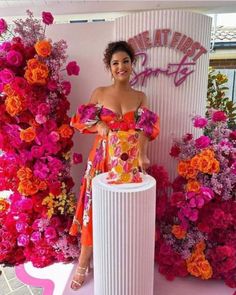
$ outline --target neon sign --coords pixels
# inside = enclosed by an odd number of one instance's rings
[[[142,68],[140,72],[133,71],[133,75],[131,81],[130,80],[131,85],[139,84],[144,85],[148,77],[154,76],[157,77],[161,74],[174,77],[174,85],[177,87],[186,81],[187,77],[194,72],[193,66],[195,66],[197,61],[202,55],[207,53],[207,49],[201,45],[198,41],[194,41],[192,38],[185,35],[179,32],[173,32],[169,29],[156,29],[151,40],[149,31],[143,32],[133,37],[128,39],[128,41],[132,46],[134,48],[137,59],[142,58],[141,65]],[[173,63],[169,63],[165,69],[159,67],[153,68],[148,66],[147,63],[148,56],[145,51],[152,47],[168,47],[179,51],[183,53],[184,55],[180,62]]]

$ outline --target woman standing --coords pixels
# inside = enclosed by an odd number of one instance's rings
[[[89,264],[92,253],[93,246],[92,231],[92,193],[91,188],[92,178],[101,173],[108,171],[107,135],[114,124],[122,126],[125,124],[126,128],[134,129],[140,131],[139,140],[139,166],[143,171],[149,166],[149,160],[147,156],[147,141],[155,138],[159,133],[159,120],[157,115],[147,109],[147,99],[143,92],[135,90],[130,86],[129,81],[132,71],[132,66],[135,60],[135,56],[133,48],[126,41],[109,42],[104,54],[104,62],[107,69],[111,72],[113,84],[108,86],[95,89],[88,104],[83,105],[79,107],[77,112],[71,120],[71,125],[82,133],[98,133],[88,158],[87,168],[82,181],[77,207],[72,226],[70,230],[70,235],[77,235],[81,232],[81,251],[76,271],[71,284],[71,288],[75,290],[79,289],[82,285],[85,279],[85,274]]]

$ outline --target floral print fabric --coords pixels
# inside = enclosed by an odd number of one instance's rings
[[[104,121],[112,131],[123,131],[134,132],[143,131],[150,140],[156,138],[159,133],[159,119],[156,114],[144,107],[140,107],[135,111],[131,111],[121,115],[99,104],[89,104],[81,105],[71,120],[71,126],[83,133],[97,133],[96,123],[99,121]],[[109,150],[108,137],[97,134],[88,158],[87,167],[81,184],[77,207],[73,222],[70,231],[71,236],[81,233],[81,245],[92,246],[93,242],[92,237],[92,191],[91,186],[92,178],[101,173],[109,171],[108,163],[109,161]],[[128,149],[130,157],[132,155],[132,150]],[[128,171],[128,164],[123,169]],[[138,179],[138,175],[133,177]],[[137,161],[135,165],[138,165]]]

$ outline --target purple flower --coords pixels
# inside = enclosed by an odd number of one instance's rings
[[[7,53],[6,57],[7,61],[9,64],[17,67],[21,65],[23,60],[23,58],[22,54],[18,51],[14,50],[11,50]]]
[[[66,67],[67,74],[70,76],[73,75],[79,75],[80,69],[81,68],[77,65],[76,61],[72,61],[68,63]]]
[[[204,136],[204,135],[195,140],[195,144],[196,148],[203,149],[201,148],[206,148],[211,142],[210,138],[208,136]]]
[[[199,116],[196,116],[194,119],[194,127],[199,128],[204,128],[207,124],[208,120],[207,122],[207,119]]]
[[[53,23],[54,18],[50,12],[44,12],[46,11],[42,12],[42,19],[44,24],[49,25]]]
[[[0,71],[0,77],[1,81],[5,84],[11,83],[14,79],[15,76],[13,72],[10,70],[6,68],[7,69],[2,69],[4,70]]]
[[[0,20],[0,34],[4,33],[7,29],[7,25],[6,21],[2,18]]]
[[[215,122],[223,121],[224,123],[227,119],[227,115],[222,111],[215,111],[214,113],[213,111],[212,117],[212,121]]]

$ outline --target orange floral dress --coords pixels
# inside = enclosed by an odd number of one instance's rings
[[[134,130],[143,131],[150,140],[156,138],[159,133],[159,118],[156,114],[144,107],[140,107],[135,111],[128,112],[121,116],[115,112],[99,104],[88,103],[80,106],[71,120],[71,126],[83,133],[97,133],[96,123],[99,121],[104,121],[111,130],[125,130],[123,131]],[[81,244],[87,246],[93,246],[92,213],[92,178],[101,173],[108,172],[108,143],[107,136],[102,136],[97,134],[93,145],[88,157],[87,166],[85,173],[83,177],[80,189],[77,207],[70,231],[70,235],[77,235],[81,232]]]

